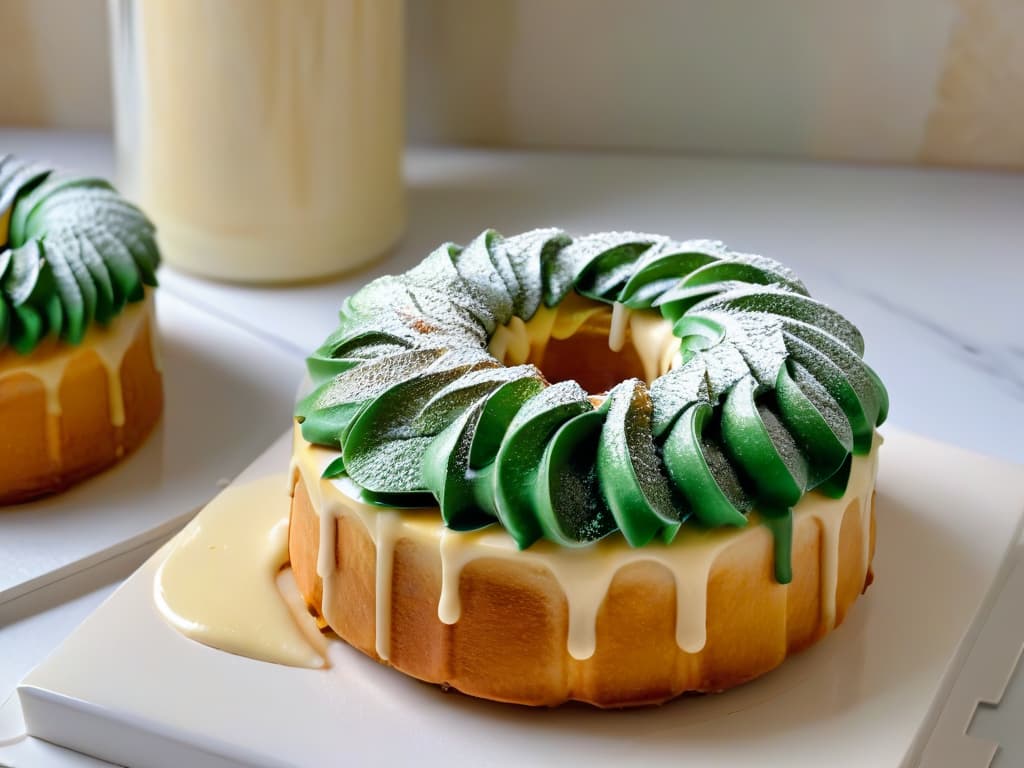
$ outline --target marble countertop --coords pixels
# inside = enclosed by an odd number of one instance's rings
[[[795,269],[815,296],[843,312],[860,327],[867,342],[866,358],[890,389],[892,423],[916,433],[1024,464],[1024,344],[1019,329],[1024,323],[1024,260],[1021,253],[1024,175],[897,167],[869,167],[768,160],[631,154],[607,154],[424,148],[409,150],[406,161],[410,218],[403,241],[372,268],[320,284],[267,288],[211,283],[165,268],[161,274],[163,289],[203,310],[253,331],[296,357],[306,354],[333,328],[342,298],[376,275],[405,270],[445,239],[463,243],[488,226],[508,234],[540,226],[558,226],[575,233],[626,228],[678,236],[720,238],[735,248],[776,258]],[[0,131],[0,149],[45,158],[84,171],[113,175],[112,149],[108,135]]]

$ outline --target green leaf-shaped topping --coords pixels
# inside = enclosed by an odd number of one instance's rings
[[[831,498],[840,498],[845,494],[851,474],[853,454],[851,452],[846,458],[841,466],[830,476],[816,488],[817,491]]]
[[[128,249],[101,224],[84,228],[82,234],[92,245],[97,253],[101,254],[117,291],[128,302],[135,302],[142,299],[144,291],[142,277]]]
[[[518,315],[518,299],[521,287],[503,238],[491,229],[484,233],[487,237],[487,248],[490,259],[495,270],[500,277],[505,287],[506,292],[511,299],[511,315]]]
[[[663,243],[666,237],[626,232],[608,232],[575,239],[555,257],[542,265],[545,289],[544,302],[548,307],[557,305],[574,286],[577,280],[584,280],[581,293],[595,297],[605,297],[606,292],[615,293],[627,282],[633,266],[644,252],[653,245]]]
[[[717,404],[723,395],[727,392],[742,378],[751,373],[750,368],[742,354],[734,343],[723,343],[696,353],[695,358],[702,361],[706,370],[706,378],[709,401],[713,404]]]
[[[842,342],[858,355],[862,355],[864,350],[863,339],[858,330],[838,312],[809,297],[778,286],[772,286],[760,288],[747,286],[704,301],[692,308],[697,313],[716,310],[749,313],[758,313],[792,319],[820,329]]]
[[[49,169],[26,163],[9,155],[4,157],[0,167],[0,221],[4,225],[0,232],[0,246],[14,242],[16,246],[22,244],[21,240],[14,241],[10,234],[11,227],[15,212],[14,207],[18,200],[44,181],[52,173]]]
[[[501,237],[491,229],[480,235],[464,249],[456,253],[453,260],[459,274],[471,294],[486,296],[489,311],[498,325],[507,323],[513,314],[513,297],[508,288],[491,255]]]
[[[479,428],[479,423],[484,407],[484,401],[478,401],[434,438],[430,442],[423,454],[422,476],[425,487],[431,491],[436,499],[446,526],[454,530],[473,530],[494,521],[494,503],[480,505],[475,492],[475,484],[483,482],[490,486],[491,473],[486,473],[486,478],[473,474],[469,464],[469,455],[473,438]]]
[[[658,439],[668,430],[683,411],[698,402],[710,403],[712,399],[708,386],[708,375],[704,356],[694,356],[682,365],[660,377],[650,387],[653,405],[652,420],[652,433]]]
[[[421,288],[429,289],[437,299],[424,301],[419,308],[424,311],[450,312],[457,308],[468,312],[489,337],[498,325],[498,310],[482,282],[467,282],[456,266],[456,262],[463,249],[449,242],[438,248],[421,263],[405,274],[404,279],[414,294]]]
[[[607,414],[598,446],[597,467],[602,493],[622,533],[632,546],[643,546],[666,527],[670,539],[683,518],[680,507],[662,470],[662,464],[654,444],[651,432],[653,406],[648,388],[640,380],[632,379],[622,383],[608,393]]]
[[[67,339],[72,344],[79,343],[88,327],[96,317],[97,297],[97,289],[80,256],[81,244],[69,230],[65,229],[47,238],[49,257],[57,283],[57,288],[69,314],[69,325]],[[80,316],[81,332],[76,334],[76,315]]]
[[[807,487],[812,488],[833,475],[853,449],[853,436],[849,421],[836,401],[821,384],[799,363],[791,361],[779,370],[775,393],[781,418],[800,446],[803,453],[808,459],[810,468]]]
[[[116,290],[107,265],[103,257],[84,233],[76,233],[75,237],[79,244],[78,257],[90,276],[96,289],[96,307],[95,316],[97,321],[102,325],[107,325],[114,315],[121,311],[125,303],[123,295]]]
[[[79,206],[65,210],[60,218],[53,216],[53,209],[59,207],[59,199],[70,191],[103,189],[112,190],[107,182],[96,179],[66,176],[62,174],[52,174],[29,191],[23,193],[12,215],[10,226],[10,239],[15,242],[22,242],[45,235],[46,231],[61,218],[69,215],[88,220],[91,216],[87,214],[79,217]],[[49,216],[43,215],[45,207],[52,208]],[[54,205],[55,198],[58,204]]]
[[[736,384],[725,400],[721,416],[721,434],[728,453],[752,484],[758,501],[773,507],[787,508],[797,504],[807,485],[807,463],[795,441],[775,414],[756,400],[757,384],[749,375]]]
[[[700,351],[709,349],[721,343],[725,337],[726,330],[724,325],[711,316],[694,314],[685,316],[673,324],[673,334],[680,340],[682,349],[688,351]]]
[[[0,247],[6,244],[11,252],[11,261],[0,283],[0,300],[8,321],[0,341],[27,355],[45,335],[52,335],[74,345],[82,341],[91,322],[108,323],[128,301],[139,301],[145,296],[145,286],[155,286],[159,254],[154,239],[154,227],[136,207],[119,197],[106,180],[56,175],[7,155],[0,162]]]
[[[31,352],[45,333],[46,328],[43,313],[29,305],[11,306],[12,313],[8,336],[9,341],[16,352],[20,354],[27,354]]]
[[[492,332],[486,331],[484,324],[477,319],[477,310],[471,309],[472,305],[456,301],[429,287],[411,284],[408,287],[408,294],[413,304],[407,311],[404,307],[400,318],[421,336],[419,343],[443,343],[456,346],[484,345]],[[429,342],[422,341],[429,338]]]
[[[347,429],[342,431],[341,439],[346,473],[364,489],[377,493],[417,493],[428,489],[422,478],[423,453],[443,426],[434,424],[424,426],[416,421],[416,417],[436,392],[462,376],[495,363],[481,353],[448,352],[421,372],[394,385],[366,402],[353,417]]]
[[[482,470],[494,462],[513,421],[524,404],[544,391],[545,385],[541,377],[525,376],[502,385],[489,396],[485,404],[470,446],[469,465],[472,470]]]
[[[420,349],[396,354],[364,363],[325,382],[299,401],[295,413],[300,422],[303,436],[307,441],[340,448],[342,435],[363,405],[382,394],[396,384],[427,369],[447,352],[443,349]]]
[[[541,461],[536,488],[536,507],[538,520],[546,538],[564,546],[581,546],[605,537],[616,529],[617,523],[611,511],[604,502],[596,466],[598,445],[605,418],[604,410],[593,410],[582,413],[563,424],[548,443]]]
[[[573,245],[565,250],[566,259],[574,263],[573,268],[578,271],[573,283],[576,292],[584,296],[605,301],[614,301],[634,273],[637,264],[648,251],[661,249],[669,239],[659,236],[630,233],[614,233],[608,237],[593,237],[577,239]]]
[[[618,301],[633,309],[645,309],[651,307],[654,301],[679,283],[684,277],[703,266],[726,256],[727,250],[722,242],[706,240],[691,240],[680,243],[668,242],[651,248],[644,255],[618,296]]]
[[[370,332],[384,333],[415,342],[420,335],[429,330],[422,327],[422,322],[418,317],[414,301],[410,295],[406,281],[401,277],[387,275],[374,280],[344,301],[339,311],[339,327],[321,346],[320,351],[329,354],[352,338]]]
[[[529,320],[541,305],[544,297],[543,265],[553,261],[562,250],[573,241],[561,230],[550,228],[535,230],[505,239],[501,246],[516,276],[519,286],[518,294],[514,298],[514,314],[524,320]]]
[[[318,386],[337,375],[365,362],[408,351],[413,345],[404,339],[385,332],[366,331],[340,343],[325,344],[306,359],[307,369],[314,385]]]
[[[483,403],[490,394],[503,385],[516,379],[529,378],[541,381],[541,374],[532,364],[523,366],[484,368],[474,370],[455,380],[434,394],[426,403],[413,420],[416,426],[426,432],[438,432],[478,401]]]
[[[705,265],[688,273],[680,283],[680,286],[690,287],[726,284],[768,285],[779,287],[798,294],[806,295],[806,288],[796,275],[782,264],[762,256],[750,254],[731,253],[728,257]]]
[[[872,384],[873,391],[877,400],[877,413],[875,421],[876,425],[882,424],[887,418],[890,405],[889,396],[886,388],[877,373],[869,366],[865,363],[862,363],[864,369]]]
[[[714,411],[710,404],[698,403],[685,411],[675,423],[663,447],[664,462],[671,480],[687,500],[695,517],[708,526],[746,526],[747,519],[744,513],[749,506],[749,501],[732,466],[727,459],[718,442],[704,435],[705,426]]]
[[[553,384],[525,403],[512,420],[495,460],[495,488],[498,518],[503,526],[523,549],[543,535],[536,515],[536,500],[535,485],[538,481],[538,468],[548,442],[561,425],[576,415],[593,409],[585,393],[574,381]]]
[[[861,360],[844,345],[836,341],[831,337],[809,326],[789,328],[784,335],[788,351],[794,360],[802,364],[824,387],[839,404],[849,421],[853,431],[855,453],[865,453],[870,449],[872,436],[881,408],[882,397],[875,388],[875,380]]]
[[[70,243],[77,246],[76,241],[65,239],[47,239],[47,262],[51,266],[56,286],[56,293],[51,299],[62,307],[63,321],[63,337],[71,343],[78,344],[84,336],[89,319],[83,295],[64,251]],[[55,331],[54,325],[51,321],[50,330]]]
[[[64,330],[64,312],[59,295],[52,294],[45,300],[43,311],[46,321],[46,327],[49,332],[55,336],[59,336],[63,334]]]
[[[12,251],[10,262],[3,279],[2,290],[9,303],[16,307],[24,305],[39,307],[44,306],[48,298],[56,288],[51,268],[45,259],[43,247],[39,241],[30,241]]]

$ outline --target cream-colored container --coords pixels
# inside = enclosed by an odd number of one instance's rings
[[[116,100],[117,154],[121,187],[154,219],[167,263],[211,278],[249,282],[306,281],[358,267],[380,254],[400,236],[405,219],[401,169],[402,135],[403,6],[401,0],[111,0]]]

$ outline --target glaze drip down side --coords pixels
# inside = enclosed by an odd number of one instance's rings
[[[322,637],[303,605],[291,606],[278,586],[278,574],[288,563],[288,512],[287,477],[282,473],[226,489],[170,543],[154,578],[154,602],[165,619],[181,633],[198,642],[239,655],[296,667],[319,668],[326,666],[326,639]]]
[[[716,558],[743,533],[734,528],[686,529],[670,544],[655,544],[642,548],[630,547],[621,537],[611,537],[585,549],[567,550],[550,542],[541,542],[521,552],[510,535],[496,526],[469,532],[450,531],[433,510],[384,510],[359,498],[362,491],[347,477],[323,479],[323,471],[337,455],[334,451],[309,444],[297,433],[293,453],[291,486],[301,480],[319,520],[319,543],[316,572],[323,583],[324,618],[331,627],[344,624],[344,617],[330,613],[337,602],[331,593],[337,570],[337,531],[340,518],[357,521],[376,547],[375,586],[375,651],[380,660],[390,658],[391,584],[394,548],[400,539],[411,538],[437,548],[442,577],[436,615],[444,624],[454,624],[460,619],[459,576],[468,563],[481,558],[498,558],[545,569],[553,574],[568,598],[567,650],[574,659],[584,660],[595,652],[597,613],[617,572],[632,563],[651,561],[663,565],[673,576],[677,594],[676,639],[680,649],[690,654],[702,651],[705,641],[707,583]],[[806,496],[793,512],[799,517],[814,520],[821,530],[821,623],[826,632],[835,626],[839,559],[839,535],[844,516],[851,509],[861,527],[860,573],[864,581],[869,573],[873,491],[877,465],[877,447],[853,460],[849,492],[836,499],[817,493]]]
[[[765,526],[683,529],[671,544],[656,543],[634,549],[621,536],[609,537],[587,548],[566,548],[542,539],[525,551],[499,526],[461,533],[445,527],[436,510],[382,510],[361,498],[361,490],[348,477],[323,478],[323,471],[338,456],[335,450],[309,444],[296,432],[291,478],[294,486],[290,547],[297,580],[307,600],[345,640],[372,656],[424,680],[447,683],[476,696],[550,705],[571,698],[612,707],[625,702],[602,698],[596,672],[621,650],[609,633],[609,613],[626,604],[671,633],[674,650],[662,646],[657,629],[633,640],[636,652],[658,660],[653,673],[665,679],[660,696],[631,703],[647,703],[676,695],[683,690],[717,690],[760,674],[835,627],[869,580],[873,545],[873,492],[878,446],[853,460],[848,492],[838,499],[810,492],[794,508],[795,550],[800,573],[791,585],[771,581],[771,534]],[[498,619],[487,610],[502,611],[500,640],[492,639],[485,653],[515,656],[528,667],[551,662],[563,670],[558,689],[534,701],[527,685],[513,693],[489,687],[510,659],[478,658],[473,632]],[[737,645],[735,633],[723,642],[722,626],[739,615],[759,628]],[[474,682],[458,671],[467,663],[495,669]],[[623,593],[624,586],[640,580],[644,593]],[[735,664],[742,679],[733,679],[719,667]],[[538,628],[529,623],[538,613],[552,612]],[[633,663],[619,658],[625,676]],[[565,657],[547,662],[546,653]],[[723,662],[733,652],[742,658]],[[482,609],[480,600],[497,602]],[[459,660],[467,653],[476,661]]]
[[[91,326],[80,345],[65,344],[52,336],[42,341],[31,356],[20,355],[10,348],[0,349],[0,423],[6,428],[0,431],[0,504],[18,503],[60,490],[103,469],[140,446],[161,417],[163,394],[153,294],[147,292],[145,300],[130,305],[106,326]]]

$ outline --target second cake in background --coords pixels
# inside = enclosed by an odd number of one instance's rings
[[[0,157],[0,504],[15,503],[60,490],[107,467],[138,447],[151,431],[162,413],[163,393],[152,299],[160,257],[152,225],[140,210],[119,196],[109,183],[100,179],[64,175],[9,155]]]

